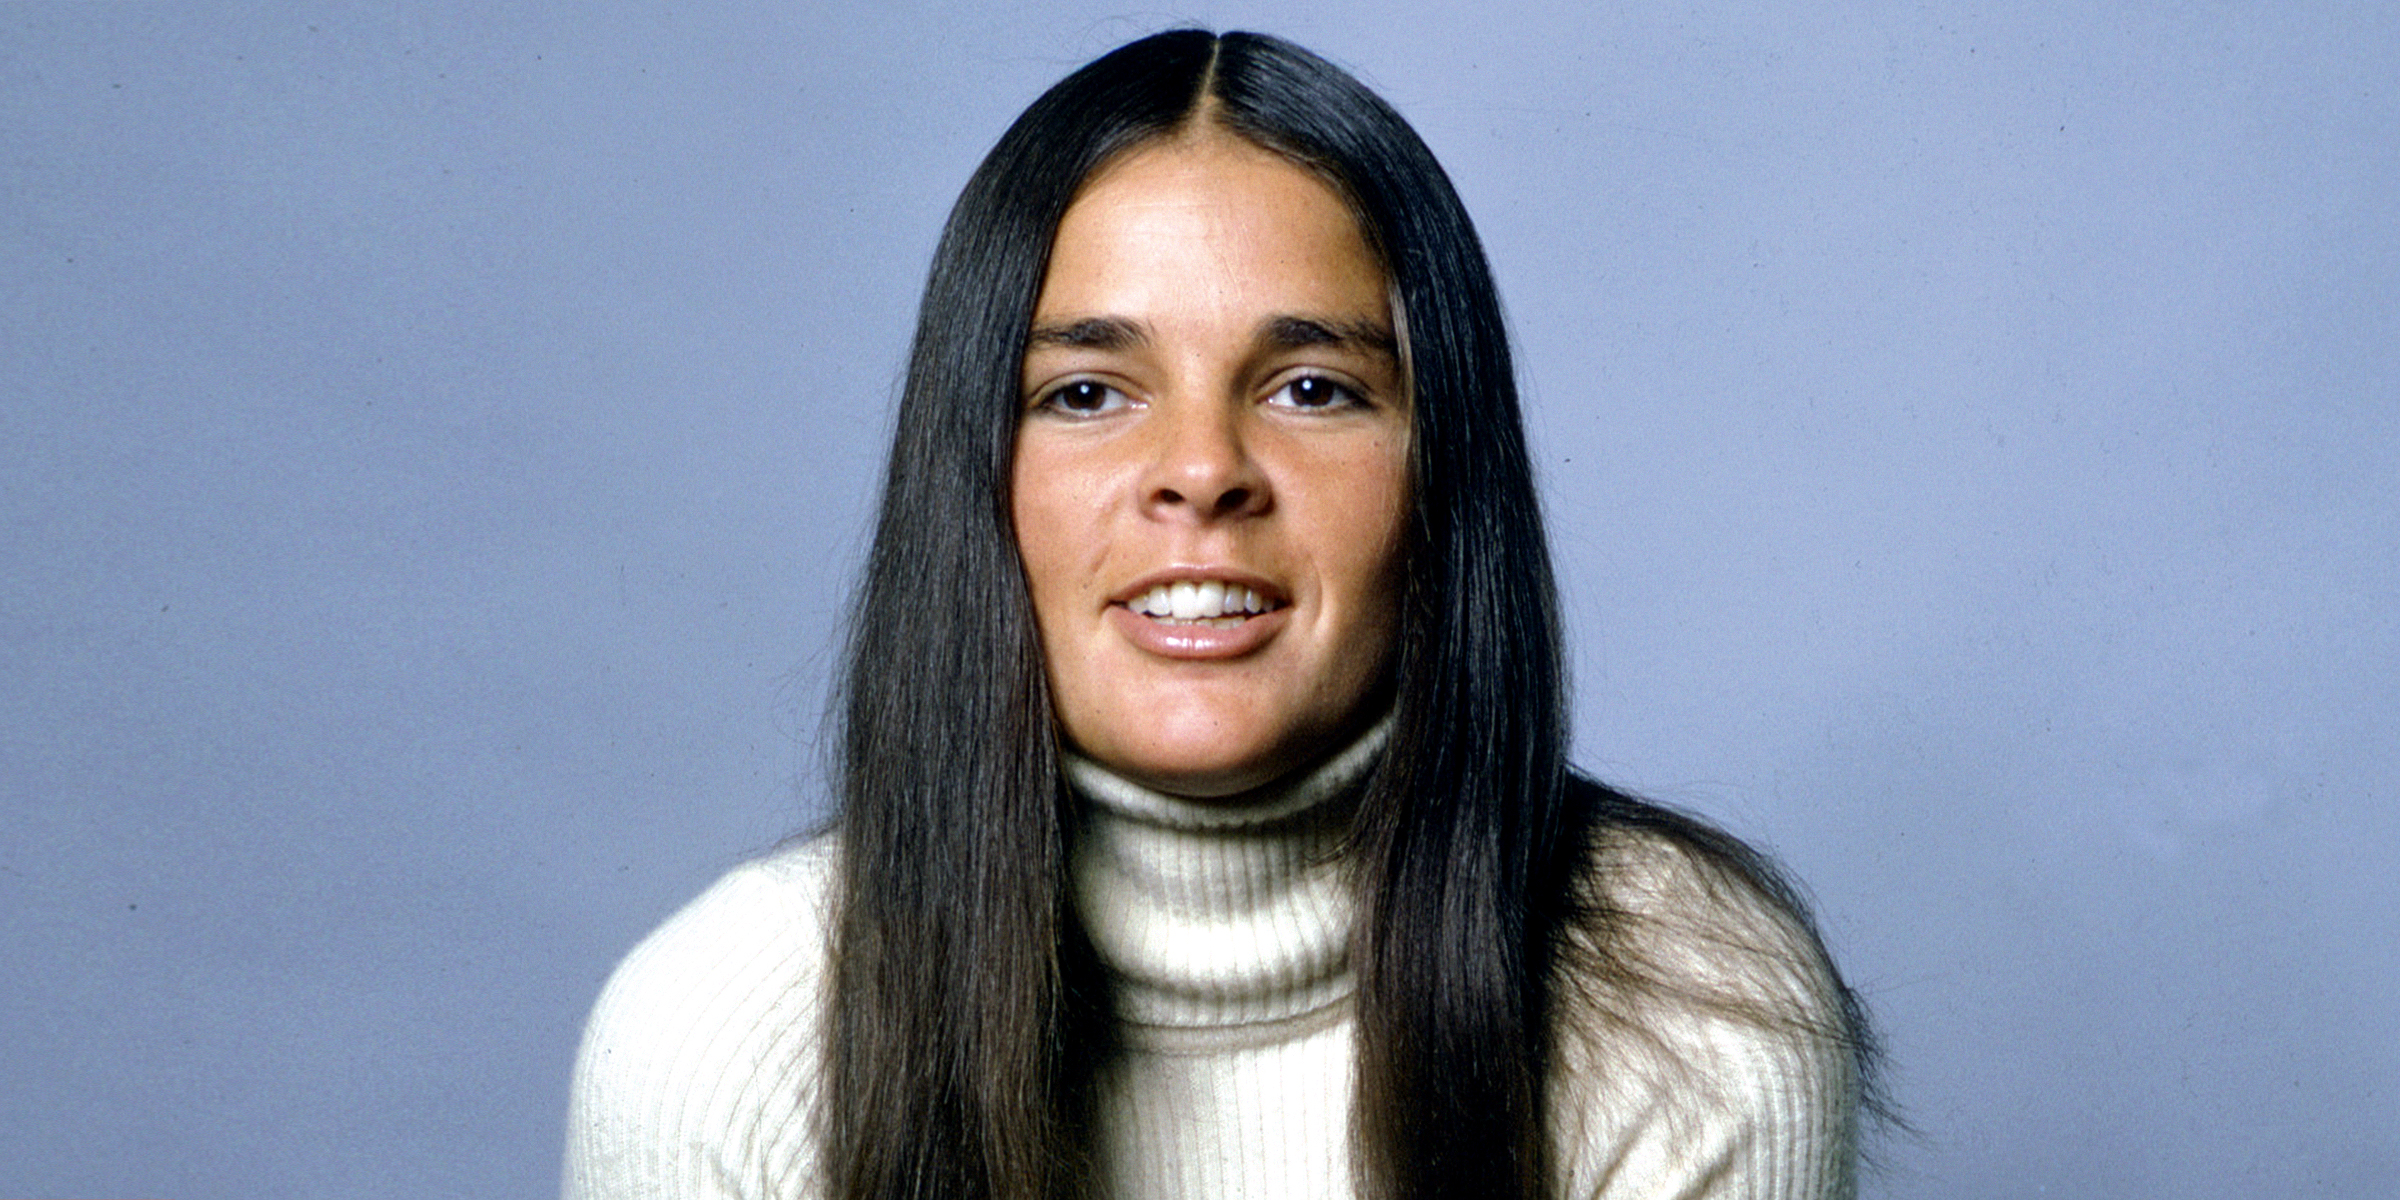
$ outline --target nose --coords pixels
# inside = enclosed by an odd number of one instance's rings
[[[1160,406],[1155,418],[1158,438],[1154,460],[1142,483],[1144,506],[1156,519],[1214,521],[1264,512],[1271,499],[1265,476],[1251,454],[1238,404],[1185,403]]]

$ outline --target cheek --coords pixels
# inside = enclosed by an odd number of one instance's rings
[[[1407,441],[1403,438],[1385,444],[1363,476],[1371,481],[1364,490],[1373,496],[1375,507],[1371,527],[1378,531],[1375,575],[1385,583],[1397,583],[1404,575],[1410,522],[1413,511],[1410,461],[1406,451]]]
[[[1378,609],[1382,621],[1387,655],[1397,636],[1408,573],[1408,562],[1412,544],[1411,529],[1414,516],[1413,470],[1404,439],[1387,458],[1384,496],[1387,507],[1383,524],[1383,547],[1377,571]]]
[[[1097,536],[1097,494],[1085,472],[1069,457],[1045,451],[1038,439],[1021,438],[1012,468],[1010,509],[1018,551],[1035,604],[1037,619],[1046,626],[1063,614],[1064,607],[1098,576],[1099,556],[1105,541]]]
[[[1054,518],[1055,498],[1047,485],[1052,476],[1043,470],[1038,455],[1028,455],[1021,438],[1011,472],[1010,514],[1020,561],[1040,619],[1044,614],[1044,599],[1052,592],[1058,572],[1057,557],[1063,547],[1058,536],[1058,523]]]
[[[1358,637],[1389,641],[1396,630],[1406,576],[1411,508],[1405,456],[1386,448],[1347,466],[1342,499],[1347,515],[1337,551],[1343,563],[1340,571]]]

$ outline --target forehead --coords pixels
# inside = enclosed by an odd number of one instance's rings
[[[1043,317],[1172,313],[1231,317],[1269,312],[1382,319],[1386,306],[1386,278],[1348,206],[1321,178],[1278,155],[1225,133],[1203,133],[1140,146],[1103,167],[1083,186],[1060,223],[1037,312]]]

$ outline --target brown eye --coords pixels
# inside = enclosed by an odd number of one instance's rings
[[[1362,398],[1350,388],[1328,377],[1311,375],[1294,379],[1268,397],[1267,403],[1303,410],[1322,410],[1355,406],[1363,403]]]
[[[1092,417],[1106,414],[1125,407],[1130,401],[1120,390],[1100,382],[1089,380],[1075,380],[1062,385],[1045,394],[1037,404],[1039,408],[1070,417]]]

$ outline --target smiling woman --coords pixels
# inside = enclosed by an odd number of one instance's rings
[[[1390,330],[1387,281],[1344,204],[1325,184],[1285,159],[1206,125],[1127,155],[1092,178],[1061,220],[1023,365],[1028,411],[1018,431],[1012,475],[1013,514],[1061,731],[1082,752],[1131,779],[1182,796],[1226,796],[1263,785],[1318,757],[1357,724],[1385,679],[1396,627],[1408,485],[1409,409]]]
[[[845,676],[841,808],[828,830],[732,873],[629,955],[595,1007],[578,1065],[566,1168],[569,1197],[1516,1197],[1822,1197],[1847,1195],[1874,1058],[1863,1019],[1791,891],[1764,860],[1725,833],[1585,780],[1566,765],[1560,629],[1498,303],[1474,232],[1439,166],[1401,118],[1349,76],[1295,46],[1255,35],[1180,31],[1137,41],[1072,74],[1020,116],[974,175],[949,219],[928,284]]]

